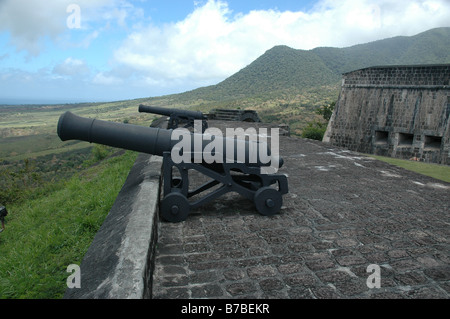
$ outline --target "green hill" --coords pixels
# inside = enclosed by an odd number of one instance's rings
[[[410,37],[400,36],[344,48],[321,47],[310,50],[299,50],[284,46],[276,46],[267,51],[256,60],[233,75],[216,85],[201,88],[180,94],[148,99],[148,102],[170,107],[192,107],[206,112],[213,108],[245,108],[257,110],[265,121],[275,120],[289,123],[293,132],[299,134],[308,121],[315,119],[314,109],[337,99],[342,73],[366,67],[384,65],[439,64],[450,63],[450,28],[436,28]]]
[[[340,74],[362,68],[381,65],[401,65],[424,64],[435,64],[450,63],[450,28],[437,28],[409,37],[402,36],[361,44],[346,48],[317,48],[312,50],[325,64],[329,68],[336,74]]]
[[[253,62],[241,70],[218,84],[175,95],[170,96],[172,101],[187,101],[191,102],[196,100],[220,102],[228,100],[246,99],[257,97],[272,97],[287,94],[293,95],[306,92],[314,88],[333,86],[337,88],[343,72],[379,65],[434,64],[450,63],[450,28],[437,28],[409,37],[401,36],[343,48],[322,47],[309,50],[299,50],[284,46],[276,46],[267,51]]]
[[[311,51],[299,50],[295,50],[286,46],[276,46],[268,51],[254,62],[237,73],[233,75],[217,85],[215,89],[220,90],[230,96],[242,95],[244,96],[260,94],[263,92],[273,92],[294,89],[302,89],[335,83],[339,78],[324,62],[318,55]]]
[[[212,88],[212,90],[219,90],[227,96],[250,95],[283,90],[302,89],[333,84],[340,80],[342,73],[362,68],[379,65],[432,64],[450,63],[450,28],[438,28],[410,37],[396,37],[358,45],[346,48],[317,48],[309,51],[292,49],[286,46],[277,46],[269,50],[251,64]]]

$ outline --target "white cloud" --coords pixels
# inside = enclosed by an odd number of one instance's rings
[[[52,10],[47,10],[45,5],[46,1],[8,0],[0,1],[0,31],[9,31],[11,35],[11,43],[19,50],[26,50],[32,55],[37,55],[42,48],[42,44],[40,40],[45,36],[49,36],[50,38],[54,38],[65,29],[65,24],[59,22],[54,13],[60,11],[65,13],[64,1],[52,3],[50,6]]]
[[[129,35],[121,47],[115,51],[114,58],[117,63],[134,69],[148,81],[161,84],[174,79],[184,79],[191,82],[194,88],[199,82],[212,84],[235,73],[275,45],[286,45],[299,49],[310,49],[321,46],[343,47],[400,35],[413,35],[432,28],[442,26],[450,26],[450,1],[446,0],[321,0],[310,12],[297,12],[270,10],[252,11],[246,14],[233,14],[225,1],[209,0],[206,4],[199,6],[183,20],[162,26],[148,25]]]
[[[85,75],[89,73],[89,69],[85,62],[82,60],[76,59],[69,57],[61,63],[57,64],[53,69],[52,73],[62,76],[69,76],[71,77],[79,75]]]
[[[307,26],[313,26],[317,37],[317,41],[314,46],[322,45],[343,47],[400,35],[411,36],[435,27],[450,26],[450,1],[446,0],[349,0],[341,1],[323,0],[315,7],[314,18]]]
[[[113,75],[109,75],[104,73],[105,72],[100,72],[96,74],[92,81],[94,84],[103,85],[118,85],[123,83],[123,80]]]
[[[81,8],[81,31],[86,32],[90,32],[85,38],[80,46],[86,46],[99,35],[98,31],[92,30],[98,28],[98,22],[103,26],[108,26],[112,23],[115,23],[121,27],[126,27],[126,19],[130,17],[133,13],[139,13],[141,9],[135,9],[128,1],[122,0],[12,0],[0,0],[0,32],[5,31],[10,34],[10,44],[14,46],[17,51],[25,51],[31,56],[36,56],[40,54],[44,48],[44,44],[46,39],[56,42],[62,35],[71,31],[67,21],[73,12],[67,12],[68,6],[75,3]]]

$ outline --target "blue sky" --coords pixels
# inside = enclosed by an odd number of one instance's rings
[[[293,48],[307,50],[321,46],[345,47],[400,35],[409,36],[434,28],[450,26],[450,0],[277,0],[96,0],[0,0],[0,103],[11,101],[30,102],[52,102],[111,101],[180,93],[203,86],[216,84],[242,69],[275,45],[287,45]]]

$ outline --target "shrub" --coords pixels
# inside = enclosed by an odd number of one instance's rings
[[[92,150],[92,154],[95,162],[100,161],[104,159],[109,155],[109,151],[107,146],[101,145],[96,143]]]
[[[314,121],[316,122],[310,122],[307,127],[303,130],[302,135],[303,138],[307,138],[322,141],[324,135],[327,127],[327,125],[320,122]]]

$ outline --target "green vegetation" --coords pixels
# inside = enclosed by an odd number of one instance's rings
[[[84,147],[86,148],[72,150],[61,153],[55,153],[35,158],[27,158],[13,161],[11,159],[0,162],[0,203],[7,205],[28,198],[30,191],[34,192],[47,186],[69,177],[84,167],[91,156],[91,147]]]
[[[71,111],[80,115],[114,121],[147,125],[153,120],[152,116],[143,116],[136,112],[136,101],[122,101],[109,103],[39,106],[0,106],[0,203],[6,206],[9,213],[6,219],[6,230],[0,234],[0,298],[60,298],[65,291],[67,278],[70,274],[66,272],[68,264],[79,264],[118,194],[136,157],[135,153],[77,141],[61,142],[56,133],[56,126],[59,116],[66,111]]]
[[[302,134],[302,138],[307,138],[315,140],[322,141],[324,135],[327,127],[327,125],[321,122],[317,121],[313,122],[308,123],[308,126],[304,129]]]
[[[316,120],[312,122],[309,122],[307,127],[303,130],[302,137],[317,140],[322,141],[324,135],[326,131],[328,123],[332,115],[336,102],[332,102],[323,106],[316,111],[317,115],[322,115],[323,119],[322,121]]]
[[[252,109],[257,111],[262,120],[282,122],[290,125],[292,134],[301,136],[304,129],[308,127],[310,122],[323,120],[315,113],[322,105],[338,99],[342,73],[362,68],[379,65],[410,64],[435,64],[450,63],[450,28],[438,28],[410,37],[397,37],[354,46],[346,48],[317,48],[309,51],[292,49],[286,46],[275,46],[243,69],[216,85],[205,87],[179,94],[147,100],[151,103],[169,107],[188,107],[207,112],[214,108],[231,108]]]
[[[82,171],[66,181],[61,181],[30,192],[26,198],[22,198],[20,202],[8,206],[8,213],[6,229],[0,236],[0,298],[61,298],[67,286],[65,281],[70,274],[66,272],[68,265],[80,263],[95,235],[113,204],[136,158],[136,152],[118,152],[123,155],[110,157],[94,166]]]
[[[438,28],[427,31],[411,37],[400,36],[345,48],[318,48],[311,50],[313,52],[323,60],[326,65],[333,73],[340,74],[358,69],[372,66],[389,65],[430,64],[437,64],[450,63],[450,28]]]
[[[66,271],[68,264],[79,264],[112,205],[125,180],[137,154],[103,146],[76,141],[61,142],[56,133],[57,121],[65,111],[71,111],[79,115],[113,121],[148,125],[155,117],[138,113],[137,106],[141,100],[105,103],[86,103],[69,105],[52,105],[0,106],[0,203],[6,206],[9,214],[6,218],[6,230],[0,234],[0,298],[60,298],[66,289],[66,280],[69,275]]]
[[[378,160],[383,161],[396,166],[424,175],[440,180],[450,183],[450,166],[434,164],[408,160],[404,160],[395,158],[379,156],[374,155],[370,154],[366,154],[367,156],[372,157]]]

